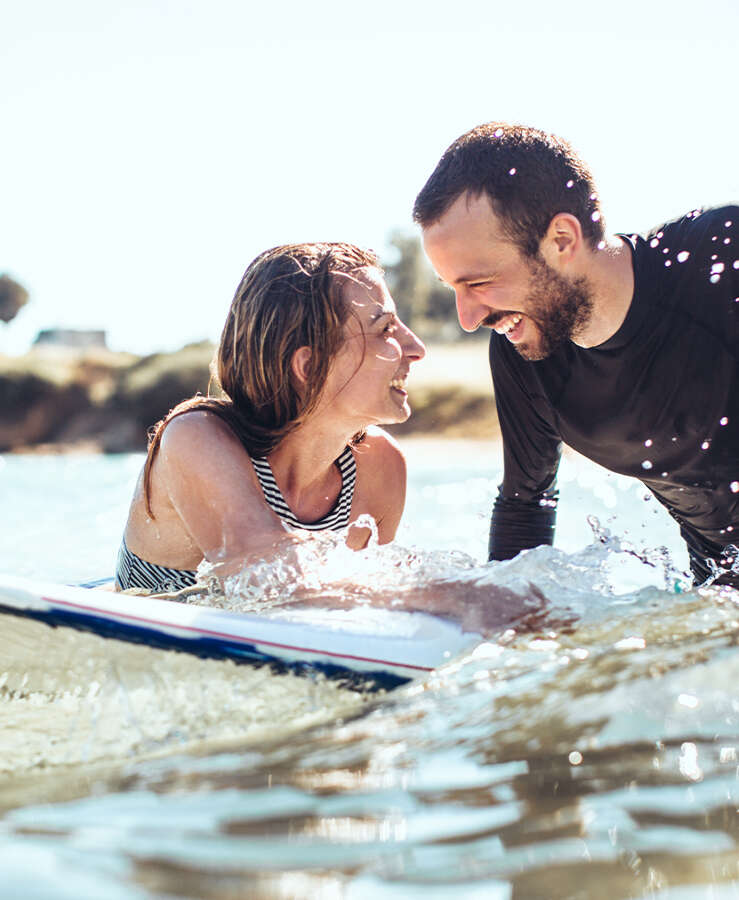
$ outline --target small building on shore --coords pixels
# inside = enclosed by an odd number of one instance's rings
[[[102,348],[107,349],[106,331],[101,329],[77,329],[51,328],[39,331],[34,341],[34,346],[44,346],[65,347],[75,349]]]

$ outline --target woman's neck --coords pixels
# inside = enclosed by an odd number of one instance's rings
[[[289,506],[298,517],[307,520],[317,509],[319,515],[328,511],[335,501],[341,488],[341,476],[335,462],[352,438],[345,431],[331,430],[307,421],[284,438],[276,448],[267,455],[274,476]],[[318,508],[325,506],[325,511]]]

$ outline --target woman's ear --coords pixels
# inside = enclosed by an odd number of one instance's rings
[[[304,385],[308,382],[311,372],[311,360],[312,352],[310,348],[306,346],[302,346],[296,350],[292,357],[291,368],[293,374],[300,385]]]

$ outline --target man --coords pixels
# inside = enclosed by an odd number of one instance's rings
[[[723,569],[722,582],[739,586],[739,563],[732,574],[739,534],[739,206],[690,213],[647,234],[606,237],[597,192],[588,169],[564,140],[531,128],[489,122],[465,134],[450,146],[416,199],[413,218],[421,225],[425,250],[440,278],[455,290],[458,318],[465,331],[491,327],[490,362],[504,445],[504,477],[492,512],[489,558],[509,559],[521,550],[553,541],[557,499],[555,483],[562,441],[610,470],[639,478],[677,520],[687,545],[696,584]]]

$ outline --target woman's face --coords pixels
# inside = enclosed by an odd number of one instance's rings
[[[349,315],[344,327],[345,341],[332,363],[319,406],[321,412],[345,416],[357,431],[371,424],[389,424],[405,421],[410,415],[406,383],[411,363],[423,358],[426,348],[413,332],[398,319],[394,302],[379,270],[370,268],[360,271],[344,284],[343,297],[349,308]]]

